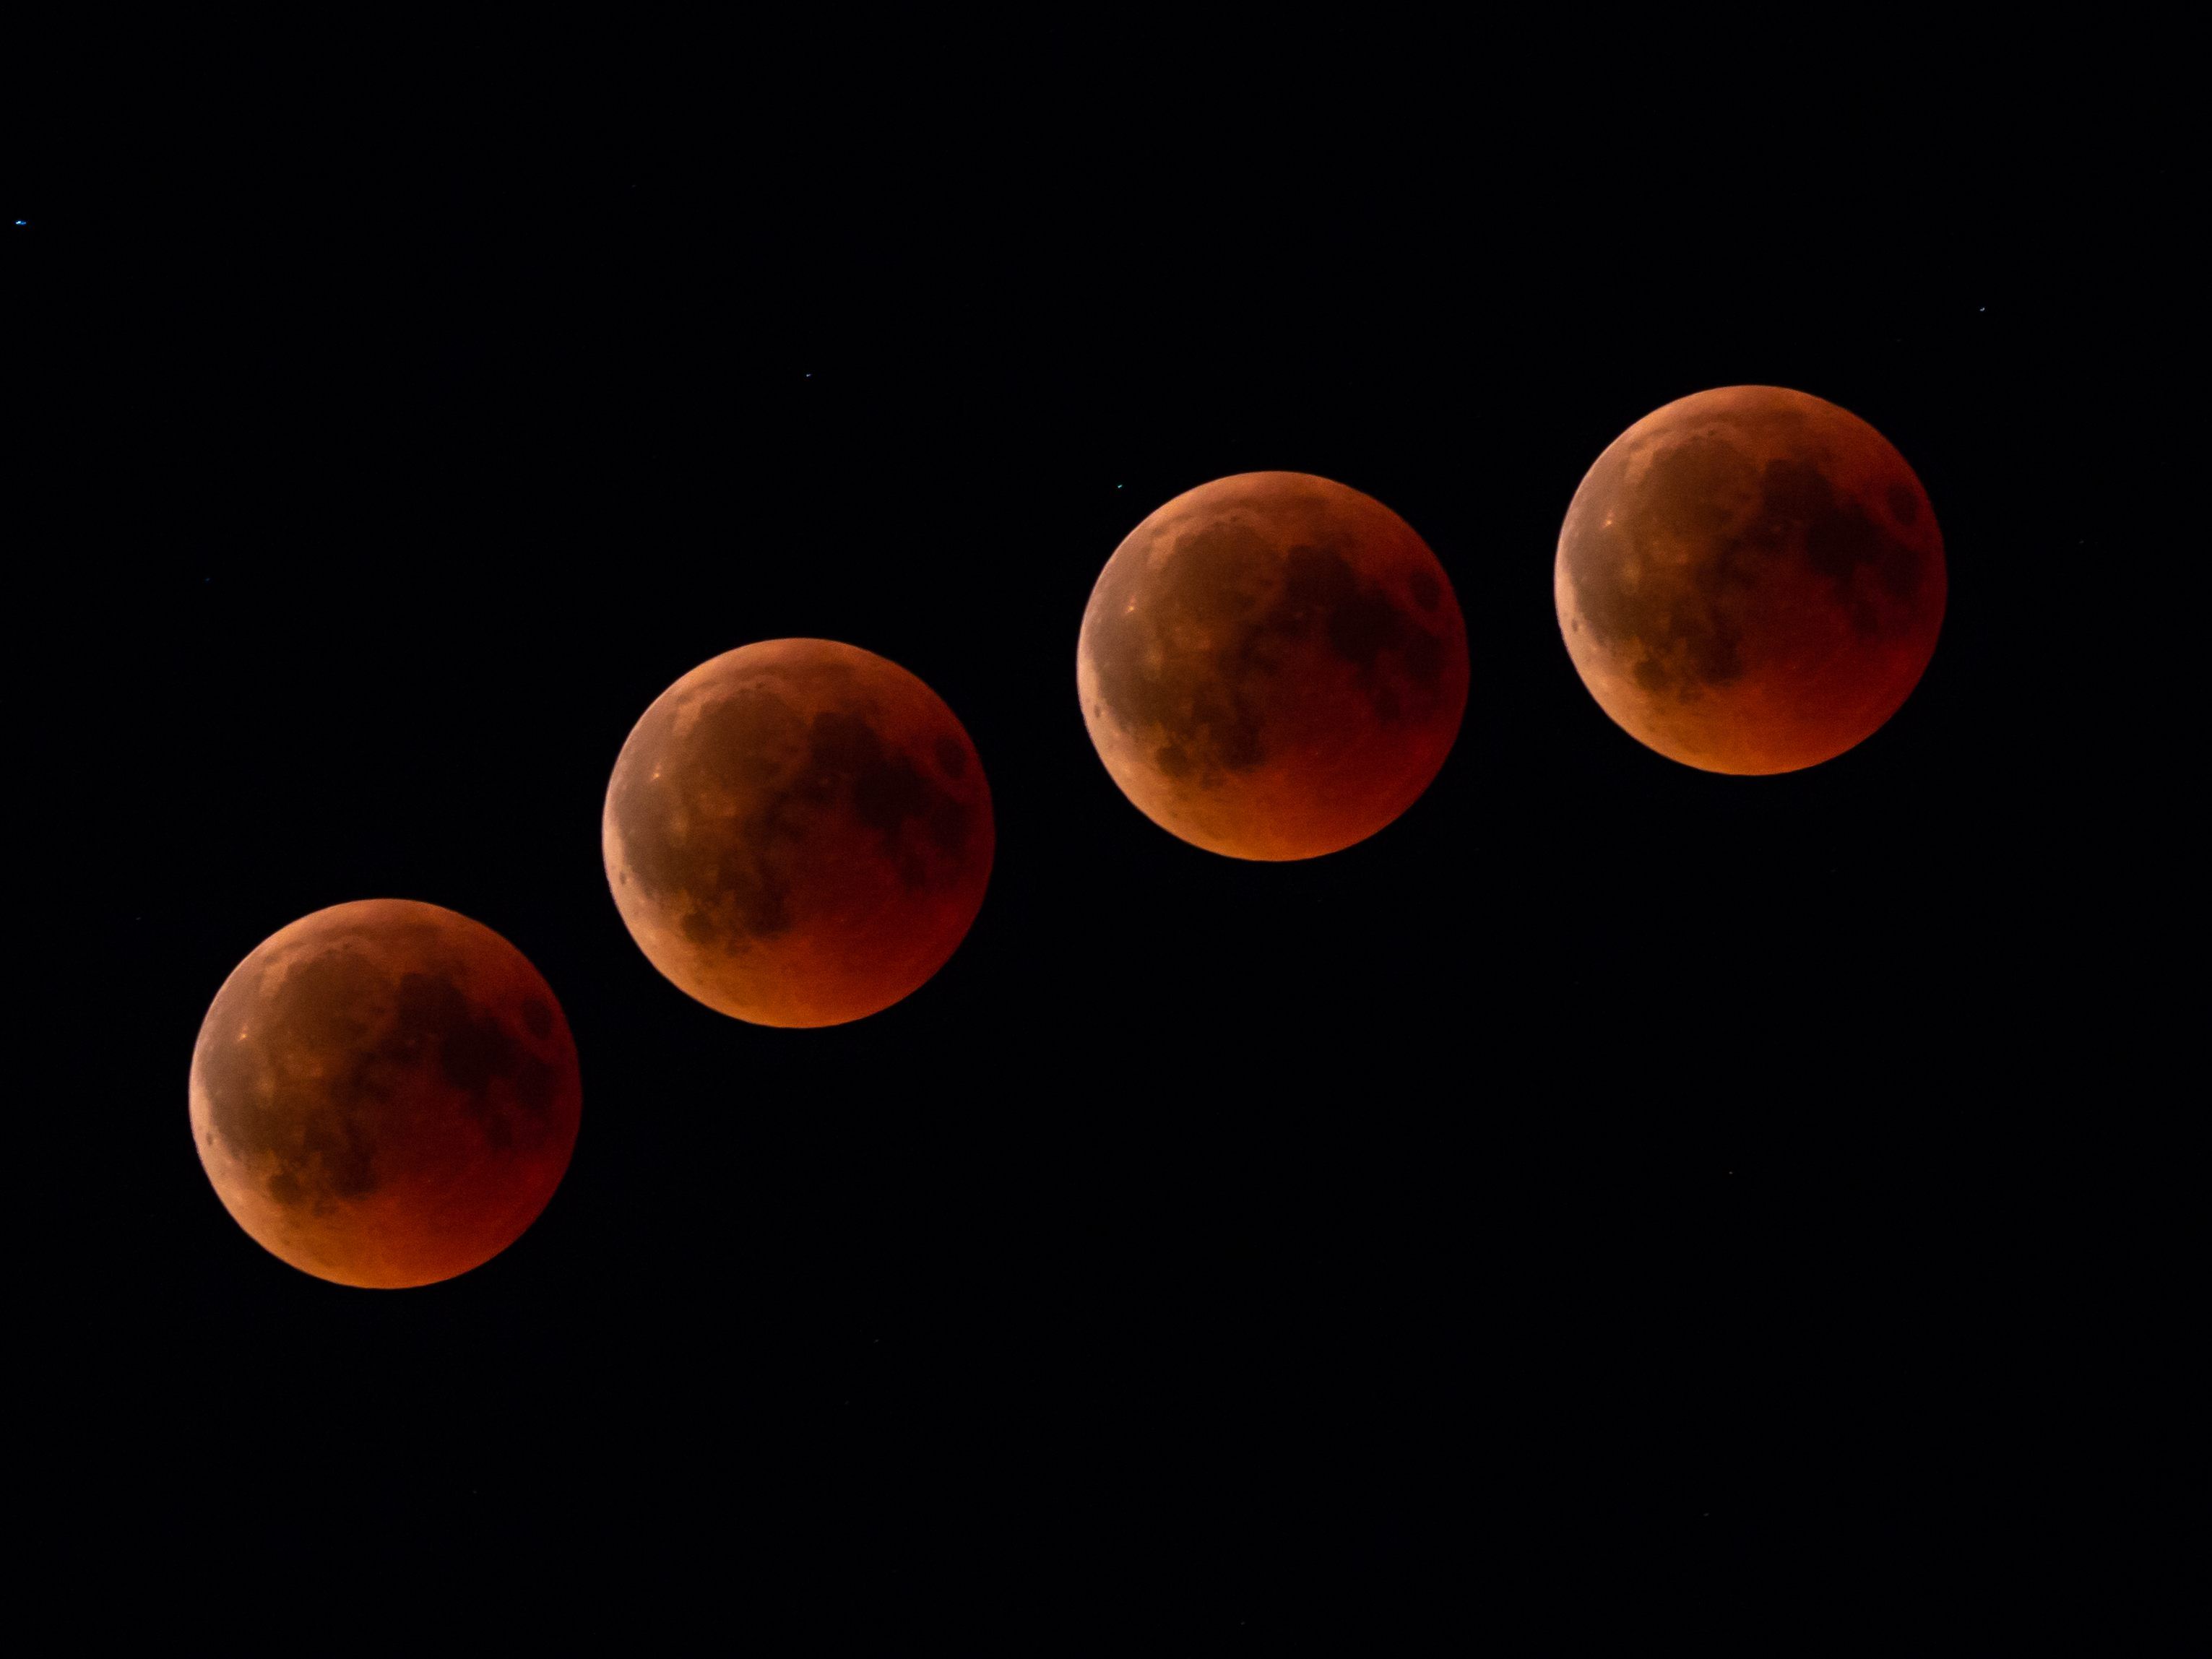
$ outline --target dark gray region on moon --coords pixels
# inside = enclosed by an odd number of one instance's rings
[[[1295,543],[1285,552],[1262,529],[1219,516],[1182,534],[1171,556],[1153,566],[1145,547],[1128,547],[1109,564],[1093,603],[1089,650],[1104,709],[1125,729],[1159,739],[1153,760],[1171,778],[1207,772],[1245,773],[1266,765],[1268,687],[1316,645],[1351,665],[1377,720],[1393,724],[1406,717],[1402,687],[1427,697],[1437,692],[1449,659],[1445,641],[1383,587],[1363,580],[1343,546],[1329,541]],[[1409,583],[1417,605],[1432,611],[1443,598],[1437,578],[1423,570]],[[1177,646],[1194,635],[1204,639],[1203,649]]]
[[[975,826],[975,809],[952,793],[936,774],[961,780],[970,764],[960,743],[938,738],[928,752],[935,768],[890,743],[855,705],[807,714],[767,684],[703,694],[694,726],[678,736],[678,706],[653,709],[623,757],[612,792],[613,811],[628,868],[647,898],[678,915],[684,936],[700,946],[721,939],[731,923],[752,938],[771,939],[797,927],[797,871],[813,855],[812,840],[826,822],[844,817],[872,832],[903,888],[914,893],[959,884]],[[675,810],[678,793],[726,794],[744,805],[738,822],[702,823]]]
[[[1911,632],[1916,623],[1911,604],[1926,577],[1925,559],[1863,501],[1839,492],[1821,467],[1800,458],[1759,460],[1717,435],[1698,433],[1675,441],[1656,436],[1648,471],[1632,484],[1627,475],[1646,447],[1625,446],[1602,458],[1580,490],[1564,551],[1580,616],[1601,644],[1636,659],[1635,678],[1649,692],[1683,696],[1732,684],[1745,673],[1744,638],[1760,626],[1759,592],[1779,566],[1795,560],[1830,583],[1858,636],[1869,640]],[[1900,483],[1887,489],[1884,503],[1895,526],[1911,528],[1920,510],[1913,492]],[[1706,556],[1681,562],[1646,557],[1638,543],[1649,541],[1703,549]]]
[[[434,971],[392,972],[369,952],[338,943],[295,963],[272,993],[264,989],[273,965],[264,962],[228,982],[210,1014],[210,1036],[197,1060],[215,1134],[240,1158],[275,1163],[265,1189],[279,1204],[321,1213],[378,1189],[380,1150],[389,1139],[409,1133],[428,1085],[469,1115],[494,1148],[537,1147],[548,1133],[561,1083],[559,1069],[519,1042],[495,1013],[476,1006],[453,979]],[[552,1029],[552,1010],[534,998],[524,1012],[533,1030]]]

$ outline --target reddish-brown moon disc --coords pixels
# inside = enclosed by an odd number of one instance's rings
[[[1944,613],[1947,582],[1942,535],[1920,480],[1879,432],[1846,410],[1802,392],[1771,386],[1735,386],[1686,396],[1641,419],[1606,449],[1582,482],[1565,520],[1555,563],[1555,599],[1561,629],[1575,666],[1602,709],[1630,735],[1663,755],[1699,769],[1735,775],[1789,772],[1827,760],[1864,740],[1904,704],[1931,658]]]
[[[603,816],[603,852],[616,903],[642,952],[677,988],[715,1010],[762,1025],[809,1028],[855,1020],[901,1000],[932,976],[962,942],[981,904],[995,849],[991,798],[979,757],[963,725],[929,687],[901,666],[853,645],[788,638],[744,646],[696,667],[655,700],[629,735],[614,769]]]
[[[266,939],[229,975],[204,1018],[195,1050],[190,1086],[191,1127],[203,1164],[227,1209],[252,1238],[289,1265],[335,1283],[368,1287],[420,1286],[468,1272],[506,1249],[535,1221],[563,1178],[579,1129],[580,1091],[575,1048],[559,1001],[531,963],[502,937],[472,920],[428,902],[374,899],[338,905],[300,919]]]
[[[1128,799],[1161,827],[1201,848],[1243,860],[1284,860],[1318,856],[1362,841],[1395,819],[1426,790],[1451,749],[1463,714],[1470,672],[1464,624],[1450,582],[1430,548],[1397,514],[1361,492],[1313,475],[1274,471],[1226,477],[1176,496],[1148,516],[1122,541],[1097,580],[1080,629],[1076,678],[1084,716],[1102,761]]]

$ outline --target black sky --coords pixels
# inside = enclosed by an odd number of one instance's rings
[[[2112,556],[2096,489],[2110,337],[2070,264],[2027,252],[2091,203],[2069,183],[2042,211],[1931,163],[1908,180],[1887,150],[1832,197],[1692,189],[1680,155],[1596,179],[1580,147],[1425,122],[1393,146],[1196,131],[1185,147],[1046,146],[1028,125],[908,112],[876,125],[612,139],[595,129],[404,161],[375,142],[259,162],[196,197],[167,173],[43,206],[17,257],[52,311],[79,515],[40,573],[29,647],[67,799],[48,925],[91,944],[101,1018],[61,999],[88,1071],[69,1086],[106,1178],[46,1279],[54,1529],[74,1570],[128,1584],[178,1571],[531,1612],[611,1601],[744,1637],[786,1625],[995,1634],[1128,1618],[1200,1644],[1418,1617],[1459,1632],[1528,1631],[1656,1592],[1698,1627],[1790,1572],[1950,1575],[1991,1565],[2035,1495],[2012,1397],[2075,1352],[2051,1321],[2133,1321],[2069,1265],[2109,1249],[2126,1178],[2089,1162],[2053,1186],[2051,1139],[2101,1093],[2079,1015],[2114,876],[2084,704],[2047,665],[2052,591]],[[1370,842],[1310,865],[1247,866],[1175,842],[1121,799],[1086,742],[1072,680],[1088,589],[1122,534],[1168,495],[1227,472],[1279,466],[1330,476],[1389,503],[1436,549],[1468,618],[1474,681],[1460,744],[1429,794]],[[530,1234],[476,1273],[405,1294],[340,1290],[267,1257],[222,1212],[191,1152],[184,1083],[198,1022],[237,959],[299,915],[379,895],[432,900],[486,922],[528,953],[564,1000],[584,1066],[585,1125],[568,1182]],[[1797,386],[1869,419],[1918,471],[1946,532],[1952,604],[1933,666],[1905,709],[1860,749],[1802,775],[1731,780],[1672,765],[1612,727],[1575,678],[1551,608],[1557,526],[1583,469],[1632,421],[1679,395],[1742,381]],[[995,792],[999,862],[974,933],[930,985],[868,1022],[813,1033],[747,1028],[659,980],[623,932],[598,857],[600,794],[629,726],[684,671],[752,639],[845,639],[913,669],[968,725]]]

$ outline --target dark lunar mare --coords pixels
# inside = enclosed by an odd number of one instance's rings
[[[327,1214],[339,1200],[359,1198],[378,1189],[380,1149],[405,1135],[418,1106],[411,1085],[426,1067],[458,1091],[458,1098],[493,1148],[538,1150],[550,1133],[562,1079],[556,1067],[519,1042],[497,1013],[471,1000],[450,965],[398,972],[357,944],[339,941],[289,963],[264,959],[225,984],[210,1013],[217,1038],[203,1050],[198,1066],[215,1132],[241,1158],[273,1162],[266,1188],[281,1203]],[[540,1038],[550,1033],[553,1012],[534,997],[525,1006],[525,1019]],[[327,1068],[333,1056],[344,1057],[339,1070]]]
[[[805,714],[767,684],[750,684],[706,696],[689,732],[676,735],[683,710],[676,705],[651,712],[613,785],[616,818],[636,884],[654,902],[679,908],[685,935],[699,945],[716,938],[722,926],[713,908],[724,906],[747,934],[767,940],[795,927],[792,864],[805,853],[811,827],[825,817],[845,813],[872,833],[905,890],[916,893],[957,885],[974,828],[975,811],[935,772],[957,781],[967,772],[967,757],[951,738],[935,738],[928,754],[936,769],[885,739],[855,690],[847,690],[843,706]],[[669,786],[653,775],[656,768],[679,775],[692,794],[706,785],[748,803],[734,833],[719,824],[708,833],[670,807]]]
[[[1839,493],[1822,468],[1800,458],[1759,459],[1717,435],[1699,433],[1670,442],[1662,432],[1639,446],[1620,446],[1603,456],[1583,487],[1593,507],[1577,515],[1564,544],[1567,569],[1583,620],[1601,644],[1638,654],[1635,677],[1646,691],[1693,696],[1698,688],[1731,685],[1746,672],[1744,599],[1774,562],[1796,559],[1827,580],[1861,638],[1878,639],[1911,631],[1911,611],[1875,605],[1859,591],[1863,574],[1904,608],[1917,597],[1924,579],[1923,555],[1856,498]],[[1664,563],[1644,556],[1645,539],[1709,549],[1705,557]],[[1892,484],[1884,502],[1898,524],[1910,528],[1919,514],[1910,489]],[[1634,484],[1628,476],[1648,453],[1649,468]],[[1609,505],[1618,522],[1607,524],[1600,510]]]
[[[1163,525],[1155,540],[1175,534],[1173,550],[1159,565],[1139,556],[1114,561],[1100,584],[1091,644],[1099,695],[1121,724],[1163,738],[1154,761],[1170,777],[1212,771],[1249,772],[1267,763],[1266,688],[1295,660],[1297,643],[1318,643],[1352,668],[1376,718],[1388,725],[1407,717],[1399,681],[1432,700],[1449,659],[1445,640],[1385,588],[1360,576],[1340,526],[1278,553],[1274,538],[1226,514],[1238,504],[1231,501],[1196,527]],[[1433,610],[1442,600],[1436,578],[1421,571],[1411,586],[1417,601]],[[1168,642],[1197,633],[1209,641],[1206,653],[1175,650]],[[1279,567],[1279,581],[1262,583],[1254,578]]]

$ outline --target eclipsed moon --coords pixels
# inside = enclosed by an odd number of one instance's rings
[[[1770,774],[1809,767],[1851,749],[1883,725],[1907,699],[1931,658],[1944,614],[1947,585],[1942,537],[1919,478],[1879,432],[1846,410],[1802,392],[1770,386],[1735,386],[1685,397],[1639,420],[1606,449],[1581,483],[1565,518],[1555,563],[1555,602],[1566,646],[1584,683],[1608,716],[1643,744],[1685,764],[1724,774]]]
[[[789,638],[744,646],[691,670],[653,702],[627,739],[615,768],[603,811],[603,852],[617,906],[643,953],[676,986],[708,1006],[758,1024],[806,1028],[855,1020],[903,999],[932,976],[962,942],[981,904],[995,849],[991,798],[980,759],[962,723],[927,685],[901,666],[850,644]]]
[[[1464,714],[1470,668],[1463,621],[1448,576],[1422,538],[1391,509],[1358,491],[1316,476],[1279,471],[1232,475],[1182,494],[1151,514],[1121,544],[1097,580],[1081,626],[1076,676],[1084,718],[1102,760],[1127,797],[1159,826],[1201,848],[1244,860],[1288,860],[1328,854],[1367,838],[1405,812],[1438,774]]]
[[[256,1242],[296,1268],[336,1283],[374,1288],[422,1285],[465,1273],[505,1249],[533,1223],[562,1180],[579,1129],[580,1092],[575,1048],[559,1001],[531,963],[496,933],[448,909],[413,901],[374,900],[337,905],[293,922],[261,944],[228,975],[204,1018],[194,1052],[190,1091],[193,1137],[205,1170],[228,1212]]]

